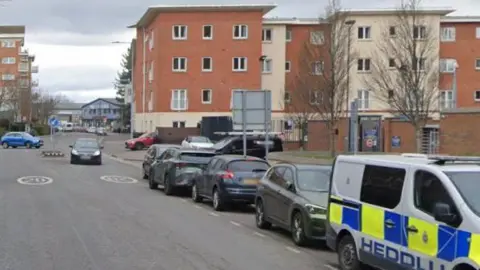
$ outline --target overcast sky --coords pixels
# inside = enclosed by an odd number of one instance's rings
[[[40,66],[39,79],[41,88],[50,92],[60,92],[77,101],[84,102],[100,97],[112,97],[116,94],[112,86],[122,55],[129,45],[125,44],[111,44],[112,41],[129,42],[134,35],[133,31],[126,30],[126,26],[137,21],[149,5],[164,4],[219,4],[223,3],[236,4],[242,3],[251,4],[273,3],[267,0],[247,1],[207,0],[164,0],[160,1],[148,0],[11,0],[0,7],[1,24],[17,24],[26,25],[26,47],[36,55],[36,64]],[[266,16],[295,17],[315,17],[325,9],[323,7],[327,1],[317,0],[277,0],[278,7]],[[423,5],[431,7],[450,7],[458,10],[457,15],[480,15],[480,0],[425,0]],[[346,8],[359,8],[394,7],[400,0],[370,0],[366,1],[350,0],[342,0],[342,6]],[[479,11],[479,14],[469,14],[468,11]]]

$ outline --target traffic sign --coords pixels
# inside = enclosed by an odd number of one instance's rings
[[[48,125],[54,127],[60,126],[60,122],[54,117],[51,117],[48,122]]]

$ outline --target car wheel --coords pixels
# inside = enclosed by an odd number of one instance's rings
[[[144,147],[145,146],[141,143],[136,143],[134,147],[135,150],[142,150]]]
[[[256,226],[261,229],[268,229],[270,228],[272,224],[269,222],[265,221],[265,215],[264,206],[262,200],[257,200],[256,204],[255,205],[256,214],[255,215],[256,222]]]
[[[7,142],[3,142],[2,145],[4,149],[10,148],[9,147],[9,146]]]
[[[212,197],[213,199],[213,207],[215,211],[220,211],[224,210],[224,202],[223,202],[219,192],[217,188],[214,188]]]
[[[102,160],[101,159],[95,164],[98,165],[102,165]]]
[[[145,166],[143,164],[142,169],[143,178],[142,176],[143,179],[148,179],[148,175],[145,170]]]
[[[340,241],[338,247],[338,261],[340,270],[359,270],[363,269],[362,265],[358,259],[358,256],[354,240],[351,235],[345,235]]]
[[[302,214],[299,212],[295,212],[292,218],[291,225],[291,231],[293,242],[298,246],[303,246],[307,244],[307,240],[308,240],[305,234],[305,229],[304,220]]]
[[[172,195],[173,195],[173,188],[170,183],[168,174],[164,176],[164,193],[169,196]]]
[[[38,145],[34,147],[37,149],[40,149],[41,146]]]
[[[193,182],[193,184],[191,188],[191,197],[193,201],[197,203],[202,202],[203,198],[199,195],[197,187],[195,182]]]
[[[32,146],[30,142],[26,142],[28,143],[25,143],[25,147],[28,148],[32,148]]]
[[[73,157],[71,157],[70,160],[70,164],[76,164],[76,163]]]
[[[154,176],[152,172],[150,172],[148,177],[149,187],[149,188],[153,190],[157,190],[158,188],[158,184],[154,182]]]

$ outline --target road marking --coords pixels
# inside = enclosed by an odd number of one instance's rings
[[[218,217],[219,215],[213,212],[210,212],[209,215],[213,216]]]
[[[286,249],[294,253],[299,254],[301,253],[301,251],[292,247],[288,246],[287,245]]]
[[[324,266],[329,269],[332,270],[337,270],[339,269],[331,265],[327,264],[324,265]]]
[[[135,179],[130,177],[125,176],[109,175],[105,175],[100,177],[101,180],[114,183],[127,184],[131,184],[136,183],[139,181]]]
[[[194,205],[194,207],[198,209],[202,209],[202,207],[197,205]]]
[[[234,221],[230,221],[231,224],[238,227],[241,227],[241,224]]]
[[[17,182],[21,184],[28,185],[42,185],[51,184],[53,181],[53,179],[49,177],[41,176],[25,176],[17,179]]]
[[[265,237],[267,236],[263,234],[258,232],[254,232],[253,234],[258,236],[261,237]]]

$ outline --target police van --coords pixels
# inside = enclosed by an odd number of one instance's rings
[[[327,245],[338,253],[339,268],[343,270],[369,269],[373,267],[386,270],[404,269],[439,270],[469,270],[480,269],[480,158],[475,157],[392,155],[376,155],[346,156],[340,155],[335,160],[331,177],[330,194],[328,209]]]

